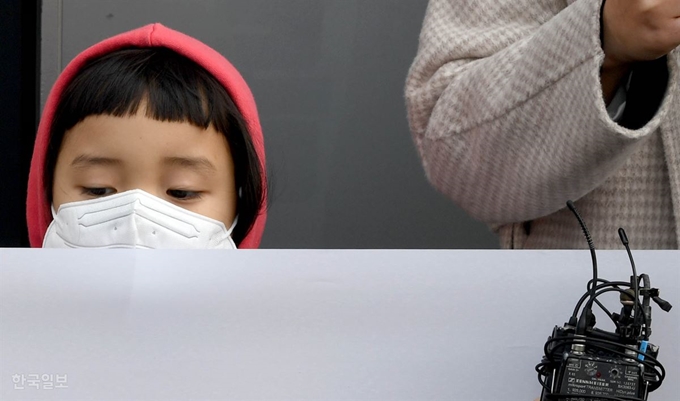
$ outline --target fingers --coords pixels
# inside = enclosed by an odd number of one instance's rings
[[[604,47],[605,53],[610,59],[629,63],[639,61],[653,60],[668,53],[680,44],[680,1],[674,0],[606,0],[604,8],[603,18],[604,28]]]

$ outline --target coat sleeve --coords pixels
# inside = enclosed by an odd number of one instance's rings
[[[600,68],[604,58],[600,40],[600,22],[601,0],[430,0],[420,37],[419,49],[408,75],[405,92],[410,128],[427,176],[432,184],[475,218],[493,225],[531,220],[563,209],[567,199],[576,200],[594,189],[615,172],[646,138],[656,131],[670,103],[664,89],[657,100],[660,105],[641,128],[631,130],[620,126],[609,117],[603,97],[600,80]],[[670,83],[677,81],[675,68],[670,68]]]

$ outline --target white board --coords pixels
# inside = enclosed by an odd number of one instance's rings
[[[541,359],[543,345],[554,326],[564,324],[592,274],[588,251],[371,251],[277,250],[243,251],[53,250],[0,249],[0,400],[265,400],[503,400],[532,401],[541,391],[533,368]],[[635,253],[639,273],[649,273],[652,283],[675,308],[666,314],[654,305],[652,343],[661,347],[659,358],[668,371],[665,383],[649,400],[675,400],[680,391],[680,251],[639,251]],[[609,280],[628,280],[630,269],[625,251],[599,251],[600,275]],[[46,388],[42,375],[67,375],[67,388]],[[16,375],[41,375],[39,383],[15,390]],[[616,294],[603,301],[613,312],[621,309]],[[600,314],[598,327],[612,329]]]

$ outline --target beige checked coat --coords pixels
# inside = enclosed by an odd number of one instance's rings
[[[624,128],[609,117],[601,90],[600,69],[604,56],[599,39],[601,0],[430,0],[422,29],[418,52],[408,75],[405,93],[411,131],[430,183],[474,217],[488,224],[499,236],[503,248],[583,248],[587,246],[575,218],[565,207],[566,200],[573,199],[590,229],[597,248],[621,248],[617,228],[625,227],[634,249],[677,249],[680,241],[680,108],[678,81],[680,55],[677,49],[666,58],[647,63],[633,72],[632,82],[638,82],[639,91],[629,91],[626,111],[651,109],[638,127]]]

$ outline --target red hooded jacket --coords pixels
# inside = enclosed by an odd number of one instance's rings
[[[220,54],[200,41],[156,23],[114,36],[90,47],[73,59],[60,75],[53,87],[47,99],[37,133],[29,176],[27,200],[27,218],[30,243],[32,247],[41,247],[45,233],[52,220],[51,207],[47,198],[44,180],[45,159],[55,111],[62,93],[71,81],[89,60],[126,47],[163,47],[174,51],[198,63],[216,78],[226,89],[246,121],[255,149],[262,164],[263,182],[266,183],[265,170],[265,155],[263,137],[255,102],[249,88],[237,70]],[[251,230],[238,246],[242,249],[259,247],[266,220],[266,202],[264,202]]]

